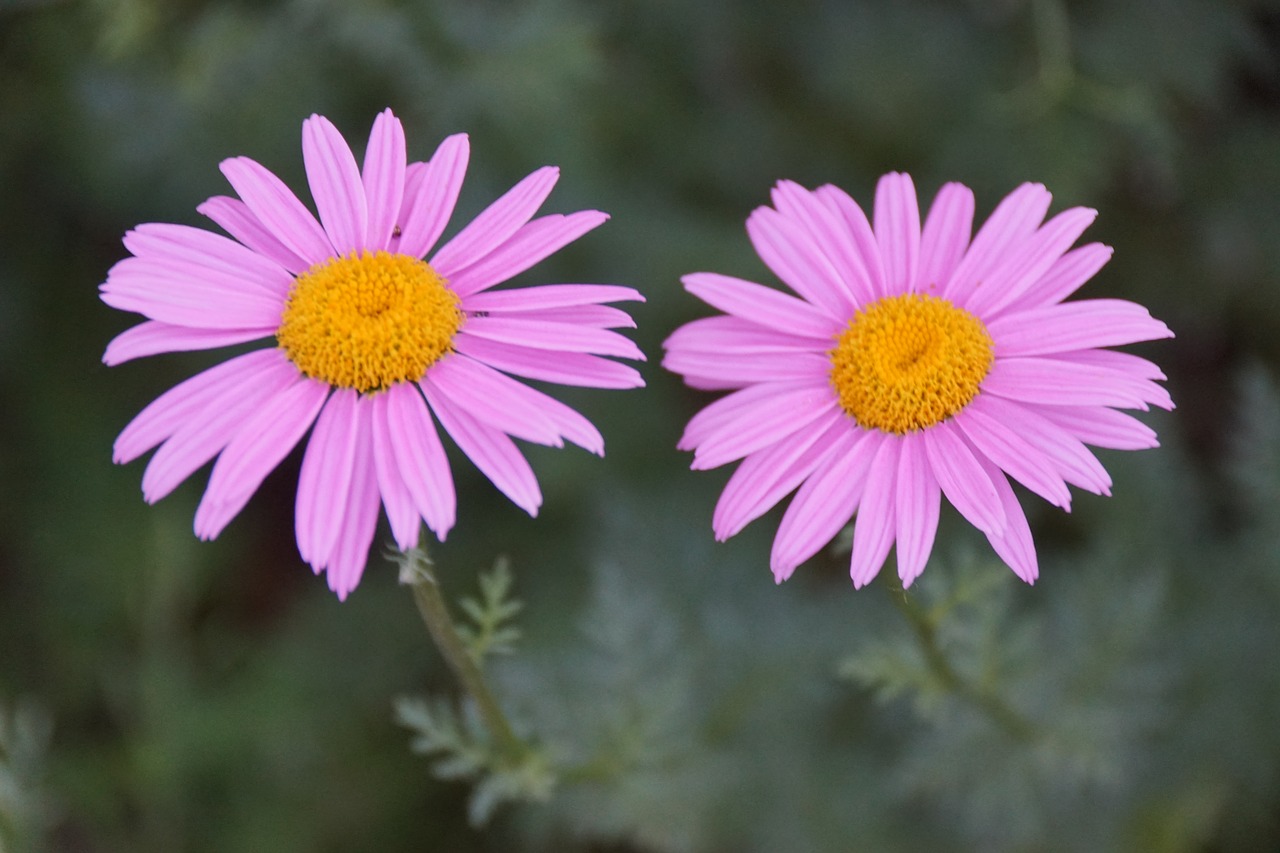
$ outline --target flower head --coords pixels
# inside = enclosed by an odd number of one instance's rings
[[[455,522],[456,495],[436,420],[471,461],[511,500],[533,516],[542,502],[538,483],[512,438],[560,447],[565,439],[602,456],[603,438],[582,415],[512,376],[578,386],[629,388],[644,384],[633,368],[600,356],[644,359],[636,345],[612,329],[634,326],[627,314],[603,303],[643,299],[631,287],[569,284],[491,290],[607,220],[597,210],[533,218],[559,177],[552,166],[536,170],[435,250],[454,209],[470,154],[466,135],[447,137],[428,162],[407,163],[403,125],[388,109],[376,118],[361,167],[332,123],[316,114],[303,123],[303,157],[319,221],[275,175],[247,157],[226,159],[220,167],[239,197],[213,197],[197,208],[231,236],[177,224],[144,223],[123,239],[132,256],[114,265],[101,289],[104,303],[148,318],[111,341],[103,360],[110,365],[163,352],[207,349],[261,340],[268,343],[192,377],[153,401],[125,428],[115,443],[114,461],[126,463],[159,445],[142,478],[145,499],[158,501],[209,460],[218,457],[194,519],[201,539],[216,537],[310,428],[297,491],[296,534],[301,554],[341,598],[361,579],[382,503],[399,547],[416,546],[422,520],[442,541]]]
[[[1173,408],[1159,369],[1146,359],[1104,348],[1173,336],[1166,326],[1137,304],[1112,298],[1063,302],[1107,263],[1112,249],[1096,243],[1070,248],[1097,213],[1076,207],[1044,221],[1052,197],[1040,184],[1025,184],[1005,198],[973,238],[974,194],[960,183],[942,187],[922,224],[910,176],[894,173],[879,180],[872,219],[844,192],[830,185],[810,191],[788,181],[777,184],[772,207],[760,207],[747,219],[747,232],[764,263],[800,297],[726,275],[699,272],[683,278],[686,289],[726,314],[692,321],[666,340],[665,366],[695,388],[731,392],[693,416],[678,446],[694,452],[694,469],[709,469],[742,459],[722,493],[712,520],[717,539],[727,539],[795,490],[771,549],[771,567],[779,583],[830,540],[855,515],[851,575],[856,588],[875,578],[895,541],[899,576],[907,586],[922,572],[934,543],[942,496],[987,537],[997,554],[1024,580],[1033,582],[1039,572],[1029,526],[1007,477],[1066,510],[1071,505],[1068,484],[1109,495],[1110,478],[1086,445],[1129,450],[1158,446],[1154,431],[1117,409]]]

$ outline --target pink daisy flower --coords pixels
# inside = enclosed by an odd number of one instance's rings
[[[503,290],[491,290],[607,220],[598,210],[532,218],[559,178],[552,166],[534,171],[433,253],[452,214],[469,158],[468,138],[460,134],[445,139],[429,161],[408,164],[402,123],[387,109],[374,122],[362,167],[332,123],[316,114],[303,123],[302,144],[306,172],[319,219],[272,173],[247,157],[228,158],[220,168],[240,198],[215,196],[197,208],[231,237],[179,224],[146,223],[127,233],[123,242],[132,255],[111,268],[100,298],[110,306],[148,318],[111,341],[103,359],[109,365],[157,353],[213,348],[263,340],[269,343],[194,376],[156,399],[125,428],[114,445],[115,462],[127,463],[159,445],[142,476],[144,498],[156,502],[210,460],[218,457],[195,516],[195,533],[213,539],[238,514],[264,479],[311,428],[298,483],[295,523],[299,553],[342,599],[360,582],[382,503],[399,548],[416,546],[422,520],[442,541],[455,522],[456,494],[436,420],[471,461],[514,503],[534,516],[542,502],[538,482],[512,438],[560,447],[565,440],[603,456],[603,439],[586,417],[511,376],[579,386],[626,389],[644,385],[637,371],[601,355],[644,360],[636,345],[611,329],[634,326],[628,314],[602,303],[643,299],[635,289],[612,285],[560,284]]]
[[[792,182],[780,182],[772,193],[773,207],[760,207],[747,219],[747,232],[764,263],[800,297],[726,275],[696,272],[683,278],[687,290],[727,314],[688,322],[667,340],[664,365],[697,389],[731,391],[691,418],[678,447],[694,451],[693,469],[710,469],[741,459],[714,509],[713,530],[720,541],[732,536],[795,490],[773,543],[770,565],[779,583],[833,538],[856,512],[851,563],[852,583],[859,588],[875,578],[895,541],[899,578],[907,586],[923,571],[934,542],[942,496],[986,536],[1000,558],[1028,583],[1038,576],[1037,559],[1027,520],[1005,475],[1069,511],[1069,485],[1108,495],[1111,479],[1086,445],[1129,450],[1158,446],[1154,431],[1118,409],[1173,408],[1159,369],[1148,360],[1103,348],[1173,336],[1139,304],[1111,299],[1063,302],[1107,262],[1112,249],[1096,243],[1070,249],[1097,212],[1076,207],[1043,222],[1052,196],[1039,184],[1024,184],[1006,197],[971,240],[974,194],[960,183],[943,186],[922,224],[911,177],[894,172],[879,180],[872,222],[848,195],[832,185],[809,191]]]

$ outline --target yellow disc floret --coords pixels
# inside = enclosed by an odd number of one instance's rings
[[[917,293],[881,298],[858,312],[839,336],[831,353],[831,380],[842,408],[862,426],[898,435],[925,429],[955,415],[972,401],[994,360],[994,343],[979,318],[941,298]]]
[[[276,337],[287,357],[308,377],[363,393],[386,388],[397,382],[420,380],[430,366],[451,350],[452,341],[464,319],[457,296],[427,262],[406,255],[361,251],[318,264],[296,279],[287,299]]]

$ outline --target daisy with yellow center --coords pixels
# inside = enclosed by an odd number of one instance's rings
[[[300,553],[342,598],[359,583],[382,505],[397,543],[404,551],[417,544],[422,521],[442,540],[455,523],[457,497],[436,422],[503,493],[532,515],[542,503],[537,480],[512,438],[560,447],[565,440],[602,455],[604,440],[584,416],[514,377],[601,388],[631,388],[643,385],[637,371],[608,357],[644,359],[638,348],[613,329],[634,326],[627,314],[604,303],[643,299],[634,289],[611,285],[563,284],[493,290],[608,219],[598,211],[534,217],[559,177],[551,166],[533,172],[433,252],[452,214],[470,157],[466,135],[447,137],[428,162],[407,163],[403,126],[388,109],[376,119],[361,166],[330,121],[314,115],[303,124],[303,157],[318,219],[275,175],[247,157],[228,159],[220,167],[239,197],[213,197],[197,208],[230,236],[181,225],[150,223],[125,234],[131,256],[114,265],[101,289],[104,303],[148,318],[111,341],[103,360],[110,365],[157,353],[214,348],[262,340],[270,345],[238,355],[179,384],[146,407],[116,439],[115,461],[125,463],[158,446],[142,478],[145,500],[158,501],[211,459],[217,458],[194,521],[197,536],[212,539],[238,514],[261,483],[310,429],[297,492],[296,531]]]
[[[1111,480],[1086,445],[1123,449],[1157,447],[1154,432],[1118,409],[1173,406],[1151,361],[1104,348],[1173,336],[1141,306],[1120,300],[1064,301],[1105,264],[1112,250],[1097,243],[1071,248],[1096,213],[1074,207],[1044,222],[1051,196],[1040,184],[1025,184],[1006,197],[972,239],[974,195],[960,183],[943,186],[922,224],[911,178],[894,172],[879,181],[871,219],[846,193],[829,185],[810,191],[788,181],[775,187],[772,207],[761,207],[747,221],[748,234],[765,264],[798,296],[714,272],[685,276],[686,289],[726,314],[692,321],[667,339],[664,364],[697,389],[730,392],[691,419],[678,446],[694,452],[694,469],[709,469],[740,460],[715,509],[712,526],[719,540],[733,535],[794,491],[775,539],[770,564],[779,583],[827,543],[855,515],[851,576],[857,588],[874,578],[896,542],[898,575],[907,586],[922,572],[932,549],[943,496],[987,538],[998,555],[1025,581],[1034,582],[1039,569],[1028,524],[1008,477],[1066,510],[1071,505],[1068,484],[1107,495]]]

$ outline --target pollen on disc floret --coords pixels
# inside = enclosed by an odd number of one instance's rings
[[[939,297],[920,294],[906,294],[882,298],[859,311],[840,334],[831,353],[831,380],[842,408],[862,426],[900,435],[928,428],[956,414],[972,401],[994,361],[994,343],[979,318]]]
[[[336,386],[365,393],[390,387],[393,383],[420,380],[430,366],[448,352],[464,318],[458,298],[429,264],[417,258],[394,253],[359,251],[318,264],[297,278],[288,297],[276,337],[285,354],[304,374]]]

